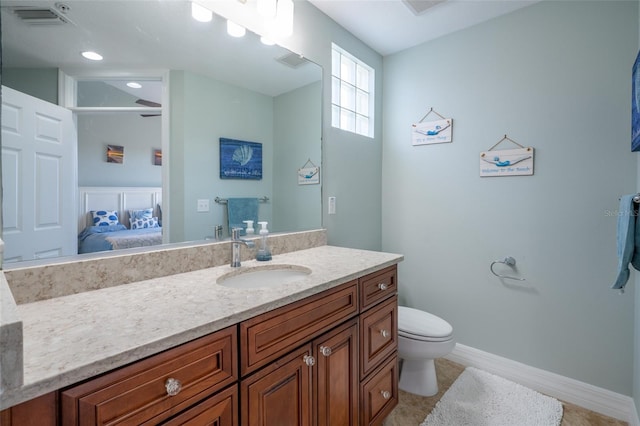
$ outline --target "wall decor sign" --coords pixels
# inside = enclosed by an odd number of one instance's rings
[[[482,152],[480,155],[480,177],[499,176],[533,175],[534,169],[534,149],[530,147],[508,150],[492,151]]]
[[[107,145],[107,149],[106,153],[107,157],[107,163],[113,163],[122,164],[124,159],[124,147],[122,146],[111,145]]]
[[[220,138],[220,179],[239,179],[262,180],[262,144],[260,143],[237,140],[225,138]]]
[[[320,167],[316,166],[309,158],[306,163],[302,167],[298,169],[297,173],[298,177],[298,184],[300,185],[319,184],[320,180]]]
[[[412,125],[412,146],[444,143],[452,142],[452,125],[453,120],[450,118],[446,118],[431,108],[423,118],[417,123]],[[424,122],[424,121],[432,112],[441,118],[440,120]]]

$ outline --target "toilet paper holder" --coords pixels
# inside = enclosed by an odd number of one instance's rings
[[[493,268],[496,263],[501,263],[514,268],[516,264],[516,259],[510,256],[506,256],[503,260],[499,260],[491,262],[490,266],[490,270],[492,274],[502,279],[508,279],[520,281],[525,281],[525,279],[523,278],[504,275],[496,273]]]

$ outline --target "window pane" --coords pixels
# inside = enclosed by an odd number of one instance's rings
[[[332,105],[332,127],[339,128],[340,128],[340,107],[335,105]]]
[[[340,113],[340,127],[341,129],[353,132],[355,131],[355,113],[344,109],[342,109]]]
[[[340,62],[341,55],[338,51],[334,50],[332,50],[332,75],[336,76],[340,76],[340,66],[341,60]]]
[[[356,97],[356,107],[355,111],[359,114],[366,115],[364,116],[369,116],[369,95],[361,90],[357,90]]]
[[[356,80],[356,66],[355,62],[343,55],[341,58],[341,69],[340,76],[342,80],[347,82],[355,86]]]
[[[357,67],[357,83],[356,85],[358,88],[368,92],[369,90],[369,70],[359,65]]]
[[[331,99],[333,104],[340,104],[340,91],[341,81],[336,77],[332,77],[332,97]]]
[[[356,99],[355,87],[347,84],[342,84],[340,90],[340,106],[344,108],[351,109],[349,110],[355,111]]]
[[[368,136],[369,134],[369,122],[368,118],[357,114],[356,119],[356,133],[362,135]]]

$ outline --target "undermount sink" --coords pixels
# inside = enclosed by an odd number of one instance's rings
[[[267,265],[245,268],[227,273],[219,277],[216,281],[217,284],[228,287],[237,288],[248,288],[271,287],[293,282],[311,274],[311,269],[296,265]]]

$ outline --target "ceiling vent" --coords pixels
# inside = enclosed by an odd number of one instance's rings
[[[297,68],[309,62],[306,58],[294,53],[289,54],[285,55],[276,59],[279,62],[289,67],[293,68]]]
[[[30,25],[59,25],[71,23],[69,19],[65,17],[61,11],[52,8],[30,7],[12,7],[11,10],[20,20]]]
[[[411,10],[414,15],[418,16],[424,13],[429,9],[439,4],[444,2],[446,0],[403,0],[403,3]]]

